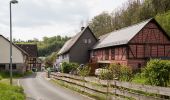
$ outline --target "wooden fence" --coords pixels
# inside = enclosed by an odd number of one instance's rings
[[[96,91],[101,93],[105,93],[109,92],[109,93],[118,95],[127,97],[132,98],[139,100],[163,100],[160,98],[156,97],[156,95],[163,95],[170,96],[170,88],[164,87],[151,86],[147,85],[136,84],[128,82],[123,82],[112,80],[113,81],[101,80],[100,79],[93,77],[87,77],[83,80],[83,78],[79,76],[67,74],[61,73],[53,73],[51,74],[53,78],[67,82],[78,85],[79,86],[87,88],[91,90]],[[150,93],[154,95],[152,96],[150,96],[144,95],[144,93]],[[112,86],[108,88],[106,87],[108,84]],[[142,93],[139,92],[143,92],[143,95]],[[83,82],[84,80],[86,81],[84,82]],[[93,85],[96,84],[98,85]]]

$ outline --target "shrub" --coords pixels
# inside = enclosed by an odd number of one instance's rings
[[[76,70],[77,69],[79,65],[77,63],[73,63],[63,62],[61,68],[61,72],[66,73],[68,73],[72,71],[72,70]]]
[[[156,59],[154,60],[150,60],[147,64],[147,65],[142,72],[144,75],[146,79],[146,82],[151,85],[162,86],[167,86],[169,81],[170,81],[170,62],[165,60],[160,60]]]
[[[120,80],[125,81],[130,81],[132,78],[132,69],[130,67],[122,65],[120,68]]]
[[[103,69],[100,73],[99,77],[100,79],[104,79],[109,80],[116,79],[124,81],[130,81],[132,78],[132,69],[130,67],[123,65],[115,64],[111,64],[110,66],[105,69]]]
[[[82,67],[84,68],[78,70],[78,75],[85,77],[89,75],[90,74],[90,70],[91,68],[87,66]]]
[[[112,75],[114,75],[111,77],[115,78],[118,78],[119,80],[121,73],[121,65],[117,64],[113,64],[115,63],[111,64],[109,67],[109,71],[110,70]]]
[[[107,69],[102,69],[104,70],[101,70],[99,77],[100,79],[105,80],[112,80],[113,79],[113,75],[111,71]]]

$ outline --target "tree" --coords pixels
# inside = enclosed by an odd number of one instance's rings
[[[104,34],[112,31],[113,29],[112,23],[112,19],[111,15],[106,12],[104,12],[99,15],[94,17],[90,23],[90,26],[92,30],[96,35],[96,36],[100,36]]]
[[[45,58],[45,63],[46,67],[53,67],[54,62],[55,63],[57,56],[57,52],[53,52],[53,53]]]

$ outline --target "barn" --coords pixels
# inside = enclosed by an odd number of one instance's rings
[[[170,59],[170,39],[166,32],[165,32],[157,22],[156,20],[152,18],[137,24],[117,30],[107,34],[100,37],[99,36],[99,41],[94,45],[90,53],[90,62],[102,64],[109,64],[114,63],[126,65],[132,67],[133,70],[138,69],[146,65],[146,64],[148,60],[157,58],[158,59]]]

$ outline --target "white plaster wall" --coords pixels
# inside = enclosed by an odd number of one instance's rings
[[[10,61],[10,42],[9,42],[1,36],[0,37],[0,63],[9,63]],[[21,51],[13,45],[12,47],[13,51],[12,49],[13,57],[12,55],[13,61],[13,63],[24,63],[24,57]]]

